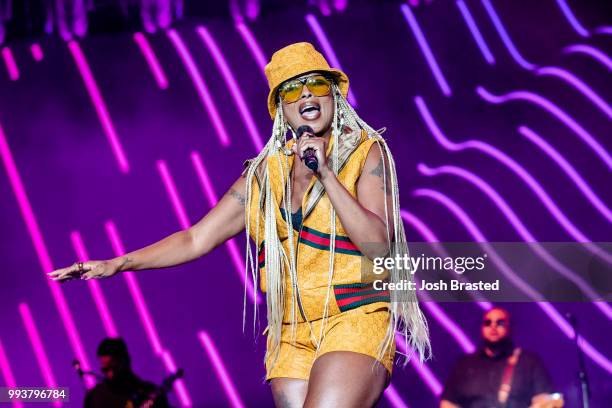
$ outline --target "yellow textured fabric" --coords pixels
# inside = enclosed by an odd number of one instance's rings
[[[296,251],[299,296],[305,316],[309,320],[322,318],[328,284],[329,250],[324,250],[299,242],[299,234],[294,230],[294,247]],[[289,254],[289,244],[287,227],[279,208],[282,204],[283,186],[281,179],[281,171],[287,178],[295,156],[286,156],[282,153],[278,153],[268,158],[268,169],[273,191],[277,204],[276,212],[278,236],[286,253]],[[370,149],[375,148],[376,138],[368,138],[364,131],[361,135],[360,142],[352,152],[337,175],[339,180],[354,198],[356,196],[357,182]],[[309,198],[311,189],[317,181],[314,176],[302,200],[303,216],[302,227],[326,234],[330,234],[330,211],[331,203],[325,192],[310,211],[304,208]],[[362,256],[358,254],[350,254],[339,252],[337,248],[334,259],[334,276],[331,285],[361,283]],[[260,189],[258,185],[253,190],[250,212],[251,221],[249,233],[260,249],[264,234],[263,212],[258,208]],[[286,281],[284,322],[290,322],[290,311],[292,295],[292,288],[287,275]],[[338,216],[336,216],[336,236],[349,237],[342,225]],[[330,316],[341,312],[336,303],[332,291],[329,312]],[[265,266],[260,269],[260,289],[266,291]],[[258,213],[260,217],[259,226],[259,241],[257,241],[256,218]],[[286,145],[289,150],[294,141],[290,140]],[[328,156],[334,142],[328,145]],[[304,318],[298,314],[298,321],[303,322]],[[337,237],[336,248],[340,245]]]
[[[376,359],[378,347],[383,340],[389,320],[388,304],[380,302],[362,306],[330,317],[326,326],[324,339],[317,354],[316,348],[311,339],[309,326],[305,322],[297,324],[296,337],[295,341],[291,341],[290,324],[283,324],[279,357],[273,366],[269,360],[266,363],[266,381],[279,377],[285,377],[309,380],[310,372],[316,358],[333,351],[347,351],[360,353]],[[392,374],[395,349],[395,342],[385,355],[380,363]],[[310,322],[313,328],[318,333],[320,329],[321,319]]]

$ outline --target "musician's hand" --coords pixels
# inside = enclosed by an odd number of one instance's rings
[[[64,282],[71,280],[78,279],[88,280],[91,279],[99,279],[111,277],[117,273],[120,265],[116,259],[111,260],[95,261],[89,261],[83,262],[82,275],[79,271],[78,263],[75,263],[71,266],[55,270],[47,274],[50,279],[55,281]]]
[[[538,394],[532,398],[532,405],[528,408],[560,408],[564,406],[564,401],[560,394]]]

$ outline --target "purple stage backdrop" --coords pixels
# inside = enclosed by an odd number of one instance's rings
[[[203,259],[171,269],[127,273],[109,280],[57,284],[48,282],[43,274],[81,259],[103,259],[141,247],[194,223],[207,213],[241,172],[243,160],[254,156],[270,136],[271,124],[266,108],[267,86],[262,68],[275,50],[296,41],[310,41],[351,78],[351,100],[361,116],[375,128],[388,127],[384,134],[396,159],[404,220],[409,241],[612,241],[612,166],[611,87],[612,17],[604,1],[553,0],[441,0],[416,8],[400,2],[326,1],[321,9],[303,4],[262,7],[257,17],[240,22],[231,17],[185,18],[168,30],[150,34],[127,32],[92,34],[78,41],[49,37],[18,39],[4,45],[0,63],[0,243],[1,272],[0,386],[69,386],[72,406],[81,406],[85,388],[70,364],[77,357],[85,368],[97,370],[96,346],[107,334],[126,338],[136,373],[156,382],[180,366],[186,371],[170,399],[178,406],[271,406],[271,393],[263,381],[265,336],[254,336],[249,309],[245,333],[242,328],[244,238],[241,234]],[[612,399],[610,321],[608,303],[507,303],[514,317],[516,343],[540,354],[569,407],[578,406],[576,352],[565,315],[569,311],[578,317],[584,336],[582,344],[595,407],[607,407]],[[476,303],[426,303],[422,306],[430,324],[434,357],[424,365],[396,366],[392,383],[381,402],[382,407],[434,407],[454,360],[479,344],[479,325],[483,309]]]

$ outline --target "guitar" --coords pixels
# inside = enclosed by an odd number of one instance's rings
[[[183,377],[184,373],[183,369],[179,369],[178,371],[166,377],[162,382],[160,386],[155,389],[155,391],[151,392],[143,396],[139,396],[142,398],[136,398],[136,401],[129,400],[125,408],[152,408],[154,403],[156,399],[162,395],[167,393],[171,389],[174,382],[178,379]]]

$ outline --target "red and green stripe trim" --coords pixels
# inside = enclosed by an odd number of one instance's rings
[[[318,249],[329,251],[330,245],[330,235],[308,227],[303,226],[299,238],[299,242]],[[353,244],[347,236],[336,235],[335,242],[335,252],[351,255],[361,256],[362,255],[357,246]]]
[[[337,304],[341,312],[347,311],[368,304],[379,302],[390,302],[390,295],[388,290],[375,290],[372,283],[357,283],[355,284],[346,284],[334,285],[334,292]]]

